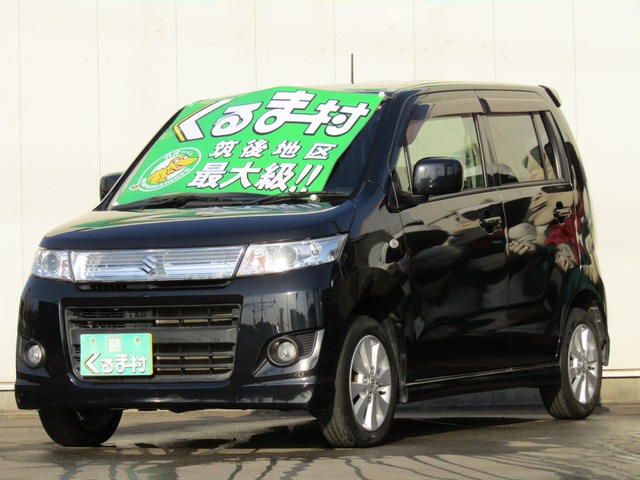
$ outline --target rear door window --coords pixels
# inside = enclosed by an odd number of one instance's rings
[[[499,114],[486,116],[486,125],[492,140],[491,145],[493,160],[492,172],[496,184],[506,184],[552,180],[557,180],[560,176],[558,172],[558,152],[548,133],[542,118],[538,113],[525,113],[521,114]]]

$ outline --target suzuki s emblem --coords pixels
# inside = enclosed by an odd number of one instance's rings
[[[145,257],[141,262],[142,266],[138,267],[143,271],[149,275],[154,274],[152,273],[157,273],[158,263],[157,259],[151,255]]]

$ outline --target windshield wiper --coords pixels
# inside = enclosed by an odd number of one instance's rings
[[[330,191],[322,191],[318,192],[295,192],[272,195],[266,195],[255,200],[246,202],[246,204],[261,205],[292,202],[316,202],[325,200],[344,199],[349,198],[349,195],[342,193]]]
[[[337,199],[346,199],[350,195],[329,191],[320,192],[295,192],[272,195],[252,194],[236,194],[230,193],[224,196],[217,196],[182,194],[168,195],[146,199],[120,205],[111,206],[111,210],[122,211],[169,208],[203,208],[215,206],[231,206],[262,205],[293,202],[314,202]]]
[[[125,204],[112,206],[110,210],[116,210],[120,211],[165,208],[180,208],[188,206],[195,208],[199,208],[215,206],[228,206],[245,205],[247,202],[247,195],[242,195],[237,197],[231,196],[220,197],[216,196],[178,194],[159,197],[155,197]],[[249,198],[253,198],[252,194]]]

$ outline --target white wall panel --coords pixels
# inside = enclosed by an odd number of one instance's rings
[[[496,0],[494,4],[495,56],[496,81],[546,85],[551,86],[559,92],[563,102],[563,111],[571,125],[575,126],[575,101],[573,93],[575,83],[572,2],[564,0],[543,0],[524,2],[520,1]]]
[[[19,90],[13,92],[20,100],[20,129],[18,143],[11,141],[2,148],[19,149],[21,162],[21,201],[11,206],[22,213],[22,249],[12,258],[13,264],[9,269],[21,268],[23,281],[29,273],[35,249],[43,235],[58,224],[90,208],[97,198],[95,179],[98,175],[97,119],[96,3],[74,1],[54,2],[23,1],[12,3],[19,7]],[[3,337],[2,355],[14,351],[19,294],[12,288],[2,294],[11,295],[6,308],[3,296],[2,315],[11,327],[11,334]],[[13,357],[0,366],[0,381],[12,381],[15,376]]]
[[[0,191],[0,204],[12,206],[4,212],[2,246],[13,246],[18,254],[0,258],[0,318],[8,319],[0,327],[0,385],[13,381],[13,353],[19,293],[28,274],[36,244],[49,229],[93,207],[97,201],[97,181],[100,174],[124,168],[173,110],[190,101],[283,84],[349,83],[351,76],[351,54],[355,54],[355,82],[425,79],[510,81],[549,84],[560,91],[564,111],[578,138],[588,175],[598,222],[599,256],[607,287],[613,349],[610,369],[640,369],[640,351],[636,345],[640,330],[633,314],[637,283],[630,277],[640,266],[634,243],[640,228],[632,214],[640,210],[640,199],[634,180],[640,173],[640,164],[635,158],[640,119],[632,109],[640,103],[637,80],[640,76],[640,1],[636,0],[340,0],[136,0],[3,0],[0,21],[0,143],[6,158],[17,160],[7,185]]]
[[[495,73],[493,26],[493,12],[492,3],[487,1],[466,0],[453,2],[437,1],[415,1],[415,21],[416,53],[416,78],[423,80],[493,81]]]
[[[382,0],[335,0],[336,55],[336,83],[349,83],[351,76],[351,54],[354,54],[354,77],[356,83],[371,82],[390,80],[406,80],[415,78],[415,66],[413,20],[413,0],[400,0],[391,2]]]
[[[638,346],[640,332],[634,300],[638,295],[637,272],[640,268],[640,257],[637,252],[637,240],[640,230],[637,214],[640,210],[640,194],[638,188],[640,165],[637,145],[640,119],[636,111],[640,101],[640,91],[637,87],[640,74],[640,2],[633,0],[618,0],[606,2],[576,2],[576,67],[577,129],[580,147],[586,168],[597,218],[600,262],[606,284],[612,342],[612,366],[619,368],[637,368],[640,364],[640,350]]]
[[[0,203],[2,207],[2,232],[0,236],[0,246],[4,254],[0,255],[0,340],[0,384],[14,377],[15,334],[18,311],[17,305],[25,277],[22,272],[21,252],[23,245],[21,200],[22,196],[20,136],[19,35],[19,9],[16,1],[4,6],[0,17],[0,98],[0,144],[2,148],[5,181],[0,189]]]
[[[174,2],[152,2],[142,1],[128,2],[99,1],[98,6],[98,71],[100,138],[100,174],[124,170],[163,124],[177,110],[176,25],[176,8]],[[98,179],[94,178],[93,183],[97,186]]]
[[[96,34],[96,3],[69,0],[52,2],[26,1],[20,3],[20,54],[22,185],[23,190],[22,205],[24,232],[23,265],[27,274],[34,250],[44,233],[58,224],[91,208],[97,200],[96,178],[99,174],[97,53]]]
[[[178,62],[177,79],[178,103],[182,105],[197,100],[250,91],[256,88],[256,72],[255,62],[256,52],[254,5],[253,0],[218,0],[216,1],[193,1],[177,2],[177,22],[176,45]]]
[[[314,85],[335,83],[335,65],[334,60],[335,48],[333,3],[322,0],[310,0],[302,2],[297,0],[256,1],[255,17],[256,25],[256,76],[257,88],[264,88],[280,85]]]

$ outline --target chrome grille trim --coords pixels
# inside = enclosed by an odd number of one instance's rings
[[[228,247],[136,250],[73,251],[70,255],[74,281],[78,283],[126,282],[217,280],[232,278],[244,251],[244,246],[230,246]]]

